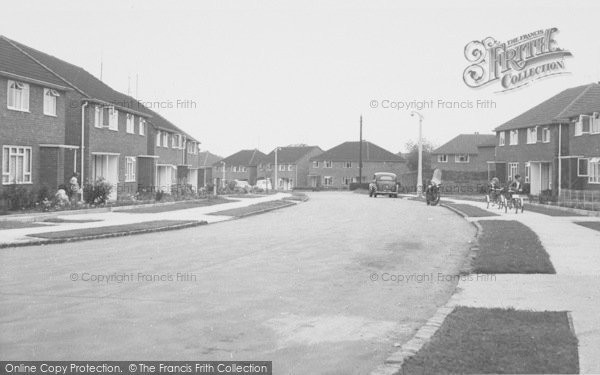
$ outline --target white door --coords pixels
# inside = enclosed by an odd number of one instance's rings
[[[542,190],[541,181],[541,163],[536,163],[532,162],[530,165],[530,195],[539,195]]]
[[[101,178],[112,185],[112,189],[110,194],[108,198],[110,200],[117,200],[118,173],[118,155],[94,155],[93,162],[93,166],[92,174],[94,182]]]

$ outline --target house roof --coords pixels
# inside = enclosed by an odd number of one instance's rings
[[[520,115],[497,127],[494,131],[501,131],[541,125],[546,125],[559,122],[563,122],[574,116],[581,114],[590,114],[594,112],[600,112],[600,84],[596,83],[593,83],[567,89],[539,104]]]
[[[200,161],[200,166],[211,166],[220,161],[223,159],[222,157],[211,153],[212,152],[206,151],[201,151],[203,152],[199,152],[198,157],[199,163]]]
[[[325,152],[310,159],[312,161],[322,161],[326,160],[331,161],[359,161],[359,148],[360,146],[358,141],[348,141],[330,149]],[[385,161],[402,162],[406,161],[403,158],[387,150],[368,141],[363,141],[362,150],[362,162],[380,162]]]
[[[299,145],[297,146],[293,146],[279,147],[277,153],[277,159],[278,163],[287,164],[292,164],[296,162],[307,154],[316,149],[321,150],[320,147],[316,146]],[[275,159],[275,150],[273,150],[264,158],[263,163],[274,163]]]
[[[65,82],[54,75],[29,58],[13,45],[4,37],[0,35],[0,72],[32,79],[38,81],[52,84],[58,86],[65,87],[69,86]]]
[[[260,151],[256,149],[252,149],[250,150],[241,150],[217,162],[213,163],[213,165],[218,166],[223,162],[227,165],[242,166],[256,166],[267,156]]]
[[[432,154],[471,154],[473,155],[478,154],[478,147],[494,147],[496,142],[496,136],[493,134],[480,134],[477,133],[473,134],[460,134],[443,145],[432,151]]]
[[[25,45],[1,36],[0,39],[9,44],[23,55],[29,58],[28,66],[36,64],[65,85],[66,84],[81,93],[85,98],[113,104],[123,110],[145,115],[150,118],[149,122],[158,129],[184,134],[195,141],[198,141],[184,132],[165,118],[154,111],[146,107],[137,100],[128,95],[118,92],[82,68],[50,55]]]

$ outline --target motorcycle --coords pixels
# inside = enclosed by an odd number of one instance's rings
[[[441,175],[441,170],[436,169],[433,174],[431,181],[428,185],[425,192],[426,196],[426,201],[427,205],[431,205],[434,206],[438,204],[440,200]]]

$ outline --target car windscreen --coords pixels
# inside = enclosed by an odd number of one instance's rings
[[[390,176],[387,176],[383,175],[384,176],[379,176],[378,175],[377,180],[382,181],[394,181],[394,177]]]

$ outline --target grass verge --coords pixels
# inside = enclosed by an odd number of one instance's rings
[[[448,206],[459,210],[465,214],[469,217],[484,217],[499,216],[498,214],[467,204],[444,203]]]
[[[32,222],[10,221],[0,221],[0,230],[16,229],[25,228],[48,226],[43,224]]]
[[[184,201],[176,202],[172,204],[168,204],[145,207],[134,208],[130,209],[114,210],[114,212],[125,213],[159,213],[179,210],[193,208],[209,206],[226,203],[234,202],[237,200],[233,200],[220,197],[207,199]]]
[[[103,220],[95,219],[74,219],[54,218],[49,218],[44,220],[43,221],[43,222],[56,223],[81,223],[98,222]]]
[[[479,222],[482,227],[483,231],[478,240],[480,249],[472,264],[472,273],[488,273],[492,274],[503,273],[528,274],[534,273],[551,274],[556,273],[547,253],[541,243],[537,235],[528,227],[518,221],[484,220]]]
[[[556,217],[567,216],[586,216],[580,214],[566,211],[555,208],[545,206],[533,205],[525,205],[525,210],[528,211]]]
[[[188,225],[206,223],[190,220],[158,220],[145,222],[128,224],[79,229],[38,233],[27,235],[33,237],[56,240],[62,240],[69,239],[94,237],[99,236],[106,237],[149,232],[176,228]]]
[[[575,224],[577,224],[593,230],[600,231],[600,222],[575,222]]]
[[[517,374],[532,373],[579,373],[577,339],[571,329],[567,312],[537,312],[508,309],[493,309],[457,307],[447,318],[429,342],[414,356],[407,359],[402,366],[401,374],[496,373],[513,373]]]
[[[210,213],[210,215],[223,216],[228,216],[241,217],[259,213],[264,212],[271,210],[288,206],[296,204],[291,202],[282,200],[275,200],[255,204],[245,207],[231,209]]]

